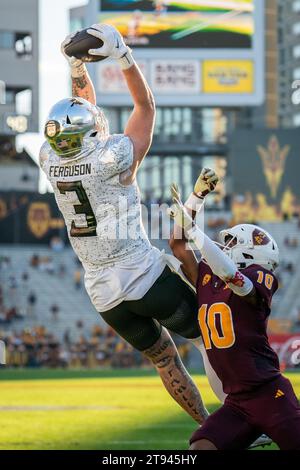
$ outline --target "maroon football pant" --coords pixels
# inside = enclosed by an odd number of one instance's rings
[[[229,395],[226,399],[224,405],[207,419],[203,426],[196,431],[192,436],[190,442],[191,443],[204,439],[208,440],[216,446],[218,450],[232,450],[245,449],[264,432],[278,445],[281,450],[300,450],[300,406],[291,384],[289,380],[281,376],[275,380],[240,398]]]

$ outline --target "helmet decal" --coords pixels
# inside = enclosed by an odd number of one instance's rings
[[[254,245],[260,245],[258,246],[266,245],[271,241],[269,237],[268,237],[266,233],[258,229],[255,229],[252,234],[253,242]]]
[[[45,136],[51,138],[55,137],[56,135],[60,133],[60,124],[58,121],[52,120],[50,120],[46,123],[45,128]]]

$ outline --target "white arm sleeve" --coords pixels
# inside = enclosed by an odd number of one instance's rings
[[[233,261],[205,234],[201,230],[198,226],[193,226],[187,233],[189,239],[193,241],[212,270],[218,277],[228,284],[231,290],[236,294],[240,296],[247,296],[253,289],[253,284],[251,280],[240,272]]]

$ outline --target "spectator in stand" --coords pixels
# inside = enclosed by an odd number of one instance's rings
[[[284,243],[285,247],[290,248],[294,248],[294,249],[298,248],[299,244],[299,240],[295,237],[291,239],[288,235],[284,240]]]
[[[290,262],[286,264],[285,267],[286,272],[287,272],[292,275],[294,274],[295,270],[294,264],[291,262]]]
[[[300,307],[298,307],[298,312],[295,320],[293,324],[293,331],[298,332],[300,332]]]
[[[16,304],[17,300],[18,290],[18,285],[15,275],[14,277],[13,275],[9,277],[9,297],[10,305],[15,304]]]
[[[82,331],[84,328],[84,324],[82,320],[78,320],[76,323],[76,326],[79,331]]]
[[[92,336],[95,337],[102,338],[100,337],[104,336],[104,332],[103,328],[98,325],[94,325],[92,329]]]
[[[71,341],[70,330],[69,328],[65,330],[63,337],[63,341],[65,345],[65,346],[69,347],[71,345]]]
[[[151,367],[149,361],[127,344],[110,329],[103,329],[97,325],[91,330],[91,334],[87,340],[82,330],[79,339],[76,343],[72,342],[68,329],[64,335],[64,343],[62,344],[50,333],[42,326],[26,329],[19,333],[15,331],[9,334],[0,332],[0,338],[5,340],[7,347],[7,365],[17,367],[40,367],[44,366],[51,367],[114,367],[141,367],[139,366]],[[183,342],[180,346],[184,355],[185,346]],[[80,319],[78,326],[83,330],[83,324]],[[188,355],[189,348],[185,351]]]
[[[7,318],[6,312],[4,310],[0,309],[0,324],[3,324],[4,325],[8,323]]]
[[[29,275],[27,271],[24,271],[22,274],[21,278],[20,291],[20,307],[22,311],[22,314],[25,315],[26,313],[26,301],[30,287],[30,279]]]
[[[31,291],[28,296],[27,299],[27,315],[34,318],[36,312],[35,312],[37,300],[37,298],[36,294],[32,291]]]
[[[48,257],[44,257],[40,258],[39,265],[39,269],[44,272],[46,272],[51,275],[54,274],[55,269],[54,268],[54,264],[52,258],[47,256]]]
[[[58,275],[60,278],[64,278],[66,274],[66,267],[62,262],[59,266],[58,271]]]
[[[27,284],[29,280],[29,276],[28,272],[24,271],[22,274],[21,278],[23,283]]]
[[[30,260],[30,266],[34,268],[40,267],[39,266],[40,260],[39,255],[35,254],[33,254]]]
[[[63,251],[64,247],[64,243],[62,239],[58,236],[55,236],[54,238],[53,236],[50,242],[50,246],[53,251],[57,253],[59,253]]]
[[[20,314],[15,306],[14,306],[7,310],[6,314],[7,322],[10,323],[14,320],[16,319],[19,320],[23,319],[23,316]]]
[[[81,287],[81,271],[80,269],[76,269],[74,272],[74,286],[76,290],[79,290]]]
[[[59,314],[60,310],[59,306],[55,303],[51,305],[50,310],[51,316],[53,321],[55,321],[55,322],[59,320]]]

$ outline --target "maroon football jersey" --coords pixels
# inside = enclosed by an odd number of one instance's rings
[[[267,334],[267,320],[269,316],[272,297],[279,286],[274,274],[255,264],[242,270],[243,274],[250,278],[254,285],[260,298],[259,306],[253,306],[243,298],[233,293],[231,289],[215,275],[206,263],[200,261],[197,285],[197,294],[199,310],[199,321],[205,348],[211,365],[222,382],[224,393],[229,394],[235,394],[247,392],[258,386],[275,378],[280,374],[278,357],[269,344]]]

